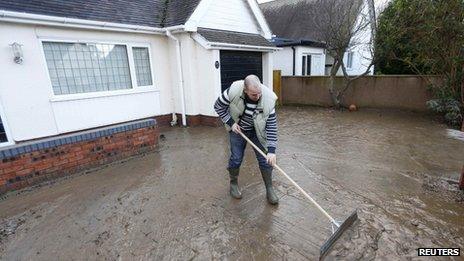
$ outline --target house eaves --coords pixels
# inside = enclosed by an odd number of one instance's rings
[[[197,33],[193,37],[198,43],[207,49],[232,49],[253,50],[257,50],[274,51],[281,49],[274,45],[261,35],[257,34],[244,33],[219,30],[202,28],[198,28]]]
[[[323,42],[316,41],[312,40],[304,40],[306,39],[296,40],[278,38],[273,38],[272,42],[275,46],[280,47],[302,46],[321,48],[326,48],[326,44]]]

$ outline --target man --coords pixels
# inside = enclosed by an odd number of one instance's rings
[[[256,156],[265,186],[267,199],[270,204],[278,204],[278,198],[273,190],[272,181],[272,171],[273,167],[276,163],[276,157],[275,152],[277,144],[277,123],[275,111],[275,104],[277,97],[271,90],[262,84],[257,76],[253,75],[249,75],[243,80],[233,82],[229,88],[222,93],[215,103],[214,108],[224,123],[229,132],[231,155],[229,161],[228,168],[230,180],[230,193],[233,198],[240,199],[242,196],[238,184],[239,169],[242,162],[247,141],[239,134],[243,133],[264,152],[268,154],[265,158],[255,150]]]

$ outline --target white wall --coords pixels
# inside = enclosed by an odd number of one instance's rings
[[[371,61],[371,52],[359,46],[351,49],[353,53],[353,60],[351,68],[346,68],[348,75],[358,75],[364,73]],[[330,55],[326,55],[326,64],[333,65],[333,59]],[[348,63],[348,52],[346,52],[343,59],[346,67]],[[337,71],[337,75],[343,75],[342,67]],[[373,75],[374,66],[372,66],[368,75]],[[330,66],[326,70],[326,75],[330,75]]]
[[[205,49],[190,36],[190,34],[183,33],[174,35],[181,41],[182,64],[184,80],[184,87],[186,110],[186,115],[195,115],[218,116],[214,110],[214,103],[220,94],[221,88],[220,68],[215,68],[215,62],[220,60],[220,50],[216,49]],[[173,96],[175,100],[175,113],[182,113],[181,102],[181,95],[179,89],[179,79],[176,74],[177,70],[177,65],[175,59],[175,42],[170,39],[169,43],[171,70],[170,76],[173,80]],[[272,89],[273,79],[272,71],[273,69],[273,57],[272,53],[263,53],[263,84]]]
[[[263,62],[262,64],[263,68],[263,84],[272,90],[273,90],[273,53],[269,52],[265,52],[262,56]]]
[[[312,55],[320,55],[321,59],[320,59],[318,64],[316,64],[315,60],[312,60],[311,69],[311,75],[313,76],[320,75],[324,75],[325,73],[325,59],[324,49],[322,48],[313,47],[301,46],[297,46],[296,48],[295,73],[297,75],[302,75],[302,59],[303,55],[309,54]]]
[[[371,27],[367,26],[361,31],[351,39],[351,43],[352,47],[349,51],[353,51],[353,63],[351,68],[347,68],[347,73],[350,75],[358,75],[364,73],[372,60],[371,45]],[[358,25],[363,19],[369,19],[369,13],[368,6],[364,5],[363,9],[362,9],[357,21]],[[344,62],[347,66],[347,52],[344,55]],[[369,75],[372,75],[374,70],[372,65]]]
[[[250,33],[259,34],[262,32],[246,0],[212,0],[204,16],[199,20],[198,27],[217,29]]]
[[[11,131],[14,141],[22,141],[100,126],[138,119],[156,115],[167,114],[172,111],[170,86],[172,85],[169,73],[169,66],[167,38],[163,36],[70,29],[64,29],[7,23],[0,23],[0,87],[0,98],[4,108],[5,118]],[[118,43],[134,43],[149,44],[151,48],[152,63],[154,74],[154,88],[146,89],[137,89],[114,92],[115,96],[107,97],[88,97],[84,99],[62,100],[62,96],[54,96],[40,41],[40,39],[52,39],[113,42]],[[17,42],[23,45],[24,63],[20,65],[14,63],[11,49],[9,45],[13,42]]]
[[[274,62],[273,69],[276,70],[281,70],[281,75],[284,76],[289,76],[293,75],[293,49],[290,47],[283,47],[283,49],[275,52],[273,53],[274,59],[273,57]]]
[[[186,115],[199,115],[216,116],[213,107],[215,102],[221,91],[220,70],[215,68],[215,61],[219,61],[219,50],[207,50],[192,39],[189,34],[174,34],[181,42],[181,46],[182,64],[184,80],[184,87],[186,110]],[[181,100],[181,93],[179,89],[179,78],[177,74],[177,64],[175,58],[175,42],[170,39],[169,43],[171,70],[170,75],[173,80],[173,86],[172,91],[175,102],[174,112],[178,113],[182,113]]]
[[[151,35],[90,30],[69,29],[7,23],[0,23],[0,35],[9,37],[0,37],[0,101],[3,108],[2,119],[10,132],[9,138],[16,142],[50,136],[159,115],[182,112],[176,61],[175,42],[162,35]],[[43,39],[52,40],[83,41],[134,44],[145,44],[150,46],[154,79],[154,88],[137,88],[109,93],[95,93],[88,95],[72,95],[68,96],[54,95],[48,73],[46,62],[41,45]],[[213,105],[220,92],[220,70],[215,68],[214,64],[219,58],[219,50],[207,50],[194,41],[189,34],[175,34],[181,40],[186,111],[188,115],[200,115],[216,116]],[[266,53],[263,57],[263,83],[272,89],[272,71],[273,57]],[[17,42],[23,45],[24,63],[20,65],[14,63],[10,43]]]
[[[353,58],[352,67],[350,68],[346,68],[348,75],[358,75],[364,73],[371,62],[372,56],[369,50],[365,50],[363,46],[358,46],[350,50],[353,52]],[[344,61],[345,65],[347,65],[348,59],[348,53],[347,51],[344,55]],[[373,66],[372,66],[368,75],[373,75]],[[337,74],[342,75],[341,71]]]
[[[197,80],[197,84],[193,87],[199,91],[196,91],[196,97],[198,109],[199,114],[209,116],[216,116],[213,106],[221,91],[221,85],[220,68],[216,69],[215,64],[216,61],[220,61],[220,54],[219,50],[208,50],[204,48],[198,44],[195,44],[195,52],[197,59],[197,74],[196,72]]]

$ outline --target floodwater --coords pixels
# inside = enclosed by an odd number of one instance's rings
[[[266,203],[264,188],[253,152],[248,148],[239,180],[243,196],[241,200],[232,199],[228,194],[228,181],[226,167],[229,153],[227,136],[222,128],[205,127],[185,128],[174,127],[164,130],[158,151],[87,173],[77,175],[22,192],[8,195],[0,203],[0,260],[173,260],[192,260],[219,259],[242,260],[316,260],[319,255],[319,248],[331,233],[329,221],[281,176],[275,171],[275,187],[281,203],[276,207]],[[464,193],[457,190],[455,184],[464,163],[464,140],[460,132],[453,131],[425,116],[413,113],[364,110],[354,113],[307,107],[283,107],[278,112],[279,132],[278,165],[338,220],[342,220],[356,208],[360,219],[339,239],[327,259],[332,260],[405,260],[417,258],[417,247],[460,247],[464,251]]]

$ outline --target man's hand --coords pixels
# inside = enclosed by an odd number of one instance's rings
[[[276,155],[273,153],[268,153],[266,157],[266,160],[269,165],[274,166],[275,166],[276,162]]]
[[[237,134],[241,133],[241,129],[239,125],[236,123],[234,123],[231,128],[233,132]]]

